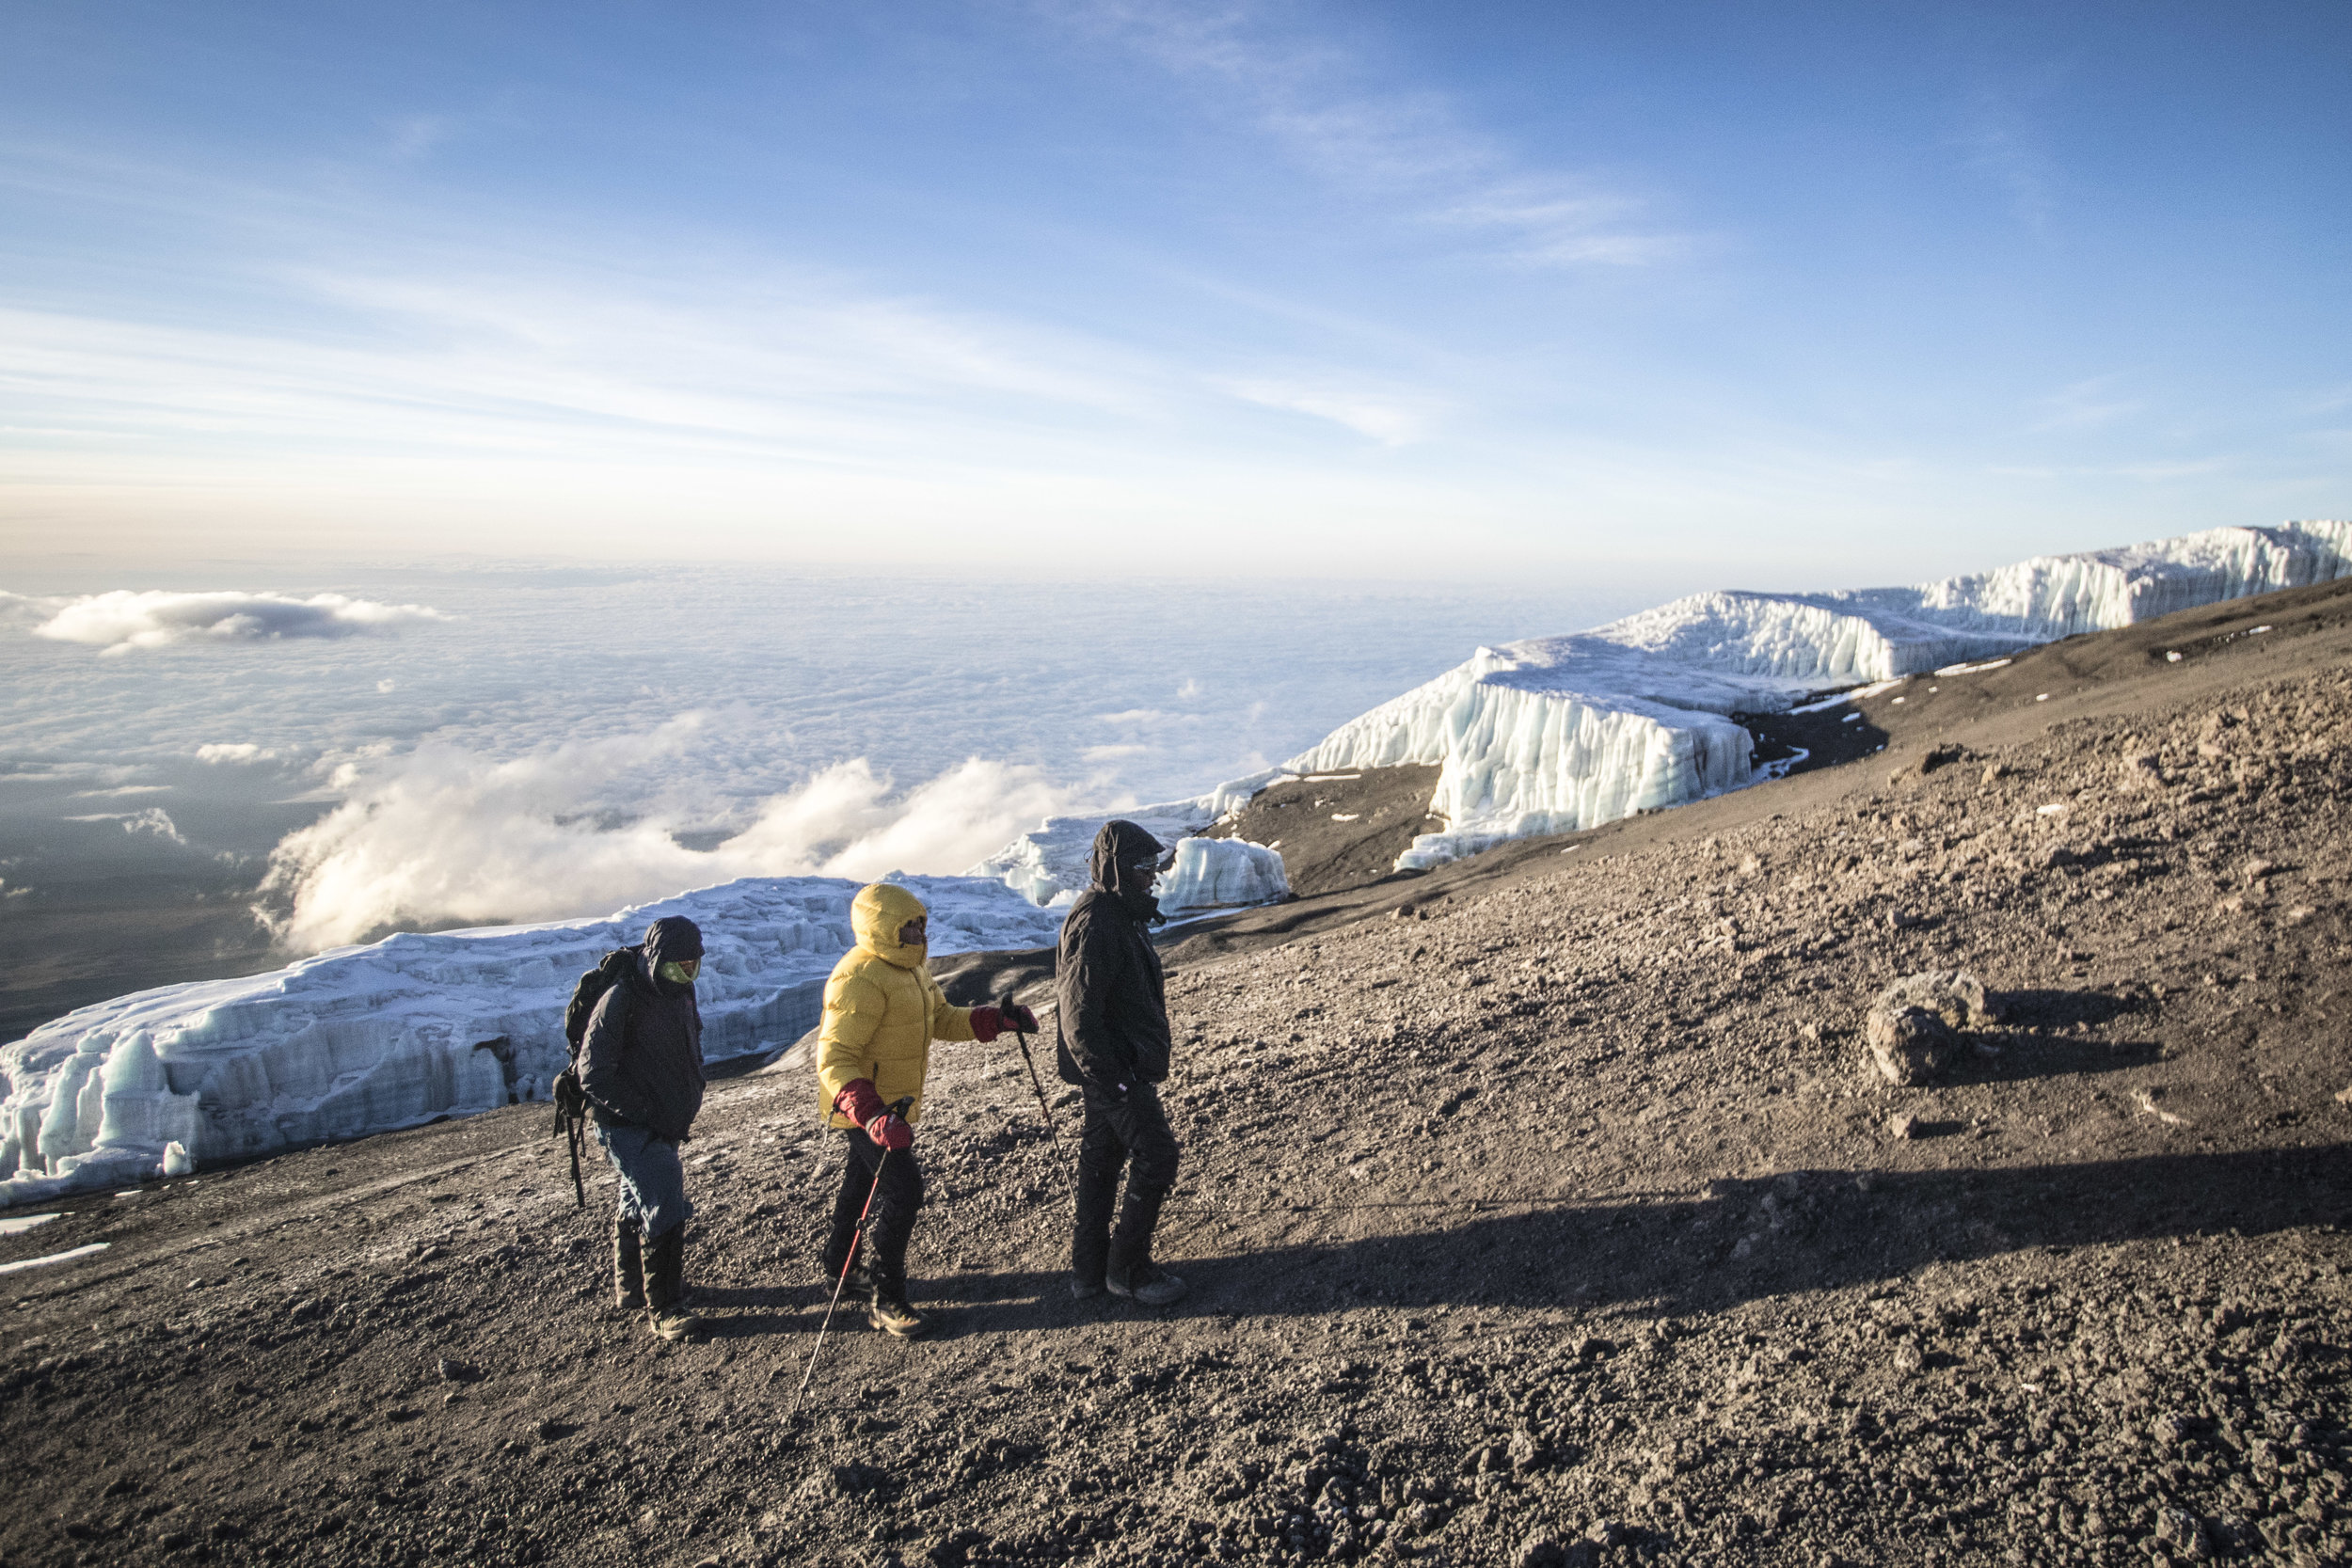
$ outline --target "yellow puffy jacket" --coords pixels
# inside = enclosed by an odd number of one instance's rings
[[[851,926],[858,942],[835,966],[826,985],[817,1058],[821,1111],[831,1128],[845,1129],[855,1125],[832,1108],[837,1096],[851,1081],[869,1079],[885,1103],[912,1094],[916,1100],[905,1119],[917,1122],[932,1040],[967,1041],[976,1038],[968,1009],[949,1006],[926,967],[927,948],[901,946],[896,937],[908,921],[926,918],[926,908],[907,888],[884,881],[863,888],[852,902]]]

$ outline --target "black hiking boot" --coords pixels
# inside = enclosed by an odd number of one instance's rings
[[[1112,1294],[1152,1307],[1168,1306],[1186,1293],[1187,1288],[1180,1278],[1148,1262],[1123,1270],[1115,1265],[1106,1271],[1104,1285]]]
[[[616,1219],[613,1248],[614,1284],[613,1306],[622,1312],[642,1309],[646,1304],[641,1232],[636,1223],[626,1219]]]
[[[845,1279],[838,1262],[824,1264],[823,1283],[830,1300],[837,1287],[841,1299],[846,1301],[871,1297],[874,1282],[866,1261],[861,1258],[850,1263]]]
[[[703,1323],[683,1306],[682,1263],[684,1226],[645,1243],[646,1289],[649,1330],[666,1340],[680,1340],[701,1330]]]

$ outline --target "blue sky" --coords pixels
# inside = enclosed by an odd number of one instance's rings
[[[568,555],[915,562],[951,570],[1477,577],[1806,588],[1915,578],[2209,526],[2352,514],[2352,9],[2314,5],[932,5],[20,4],[0,16],[0,562],[80,561],[123,583],[169,562]]]

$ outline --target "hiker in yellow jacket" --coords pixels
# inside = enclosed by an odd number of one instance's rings
[[[852,903],[851,927],[857,943],[838,961],[826,985],[817,1060],[821,1116],[845,1137],[845,1168],[823,1259],[828,1286],[845,1277],[869,1298],[872,1325],[899,1338],[916,1337],[928,1325],[905,1300],[905,1255],[924,1191],[913,1144],[933,1041],[993,1041],[1003,1028],[1035,1031],[1037,1022],[1028,1010],[1009,1002],[963,1009],[948,1004],[928,970],[927,910],[908,888],[880,881],[862,889]],[[870,1192],[870,1265],[860,1271],[851,1253]]]

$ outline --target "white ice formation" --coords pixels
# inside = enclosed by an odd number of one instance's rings
[[[1089,885],[1091,846],[1104,822],[1120,817],[1134,822],[1164,843],[1171,846],[1213,825],[1283,773],[1271,769],[1222,784],[1203,795],[1187,800],[1106,811],[1098,815],[1048,817],[1039,828],[1020,837],[967,872],[967,876],[995,878],[1039,905],[1067,904]],[[1168,907],[1167,892],[1163,889],[1162,905]]]
[[[1177,841],[1173,863],[1156,889],[1162,913],[1171,918],[1184,918],[1278,901],[1290,894],[1283,860],[1279,850],[1236,839],[1192,836]]]
[[[2125,547],[2030,560],[1991,572],[1901,588],[1800,594],[1714,592],[1691,596],[1582,633],[1479,649],[1470,661],[1351,721],[1288,765],[1302,773],[1415,764],[1441,766],[1433,809],[1449,819],[1447,832],[1421,836],[1397,863],[1401,868],[1437,864],[1515,836],[1572,831],[1755,783],[1752,736],[1731,716],[1784,710],[1808,694],[1991,658],[2076,633],[2117,627],[2186,608],[2330,579],[2352,572],[2352,522],[2296,522],[2275,528],[2226,528]]]
[[[605,950],[636,943],[655,918],[688,915],[704,929],[707,953],[698,984],[706,1057],[715,1062],[787,1045],[815,1022],[825,975],[850,942],[850,903],[859,883],[835,878],[784,878],[732,881],[596,921],[393,936],[373,945],[334,950],[262,975],[162,987],[77,1010],[0,1051],[0,1207],[488,1109],[543,1096],[568,1055],[561,1018],[575,981]],[[928,906],[932,952],[1045,946],[1057,940],[1061,911],[1041,910],[996,879],[899,877]]]

